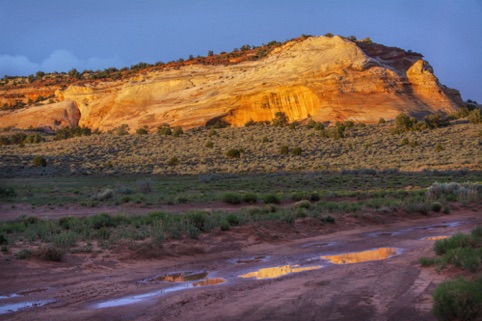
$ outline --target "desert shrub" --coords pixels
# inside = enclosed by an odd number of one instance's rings
[[[214,143],[211,141],[207,141],[205,145],[205,147],[209,148],[213,148],[214,147]]]
[[[475,239],[480,240],[482,239],[482,225],[478,225],[476,228],[471,231],[471,237]]]
[[[129,125],[125,124],[121,124],[121,125],[110,130],[107,132],[110,134],[121,136],[128,135],[130,130]]]
[[[438,113],[433,113],[435,114],[431,114],[425,117],[424,120],[425,123],[428,128],[433,129],[441,127],[446,126],[448,125],[448,121],[446,119],[443,115]]]
[[[441,211],[443,207],[441,203],[439,202],[433,202],[431,203],[432,211],[436,212],[440,212]]]
[[[182,134],[184,133],[181,127],[177,126],[173,128],[172,134],[174,137],[178,137]]]
[[[443,265],[448,263],[456,267],[461,268],[467,271],[472,272],[476,272],[479,268],[481,264],[482,260],[482,252],[477,249],[465,247],[466,248],[458,247],[460,248],[450,249],[443,255],[442,261]]]
[[[36,255],[40,258],[49,261],[59,262],[62,261],[64,255],[64,251],[61,249],[57,247],[50,245],[45,245],[47,246],[40,247],[37,251]]]
[[[226,219],[230,226],[236,226],[240,224],[240,221],[239,216],[233,213],[231,213],[226,216]]]
[[[231,192],[227,192],[229,193],[225,193],[222,197],[223,202],[230,204],[240,204],[241,202],[241,197],[239,194]]]
[[[148,178],[146,179],[144,179],[137,182],[137,185],[141,193],[146,194],[151,193],[153,190],[153,184],[152,179]]]
[[[35,156],[32,161],[32,165],[35,167],[46,167],[47,165],[47,160],[42,156]]]
[[[297,202],[293,205],[294,207],[295,208],[300,208],[309,209],[311,206],[310,202],[307,200],[302,200]]]
[[[188,226],[191,225],[197,229],[199,231],[206,231],[206,225],[205,227],[207,215],[206,212],[198,211],[193,211],[186,214],[185,213],[185,218],[188,223],[189,223]],[[191,231],[191,232],[195,234],[195,231]],[[190,235],[191,238],[195,238],[193,237]],[[190,233],[188,230],[188,234]]]
[[[55,131],[54,140],[59,141],[57,140],[62,140],[71,138],[73,137],[88,136],[92,134],[92,130],[90,128],[82,126],[83,127],[67,127],[61,128]]]
[[[243,201],[247,203],[256,203],[258,199],[258,197],[256,193],[247,193],[243,195]]]
[[[452,249],[469,247],[471,245],[471,241],[470,236],[462,233],[456,233],[456,234],[449,238],[440,240],[437,240],[434,245],[434,250],[437,255],[442,255],[446,253],[450,250]]]
[[[30,144],[39,143],[45,141],[45,140],[41,135],[37,134],[31,134],[27,136],[24,141],[25,144]]]
[[[345,121],[344,120],[343,126],[344,124],[345,128],[353,128],[354,126],[354,122],[352,121],[347,121],[349,120]]]
[[[87,218],[87,221],[90,226],[95,229],[99,229],[107,227],[113,227],[117,226],[117,222],[109,215],[106,213],[102,213],[100,214],[91,216]]]
[[[2,234],[0,234],[0,245],[7,245],[8,243],[8,239]]]
[[[221,231],[226,231],[230,229],[230,223],[225,219],[220,222],[220,227]]]
[[[481,110],[477,108],[471,111],[470,112],[468,116],[468,120],[472,123],[476,124],[478,123],[482,123],[482,117]]]
[[[64,229],[67,230],[72,229],[77,226],[81,224],[79,219],[75,217],[71,216],[63,216],[65,217],[61,217],[58,221],[58,225]]]
[[[275,115],[274,119],[272,121],[272,125],[275,126],[282,127],[280,126],[285,126],[288,124],[289,120],[287,116],[284,112],[276,112]]]
[[[288,146],[284,145],[283,144],[280,148],[280,154],[283,155],[287,155],[289,153],[289,149]]]
[[[294,149],[293,147],[292,154],[296,156],[300,156],[302,153],[302,149],[299,147],[295,147]]]
[[[32,251],[28,249],[23,249],[15,253],[15,258],[20,260],[27,259],[31,258],[33,255]]]
[[[112,199],[114,195],[114,191],[112,189],[108,188],[104,188],[104,189],[100,191],[96,194],[93,197],[94,200],[103,201],[110,199]]]
[[[207,136],[209,137],[218,136],[218,135],[217,131],[213,128],[212,128],[208,131]]]
[[[454,280],[443,282],[438,286],[433,295],[433,307],[432,311],[436,318],[441,321],[462,320],[468,321],[471,320],[475,320],[482,314],[482,285],[480,282],[471,282],[467,281],[463,278],[459,278]]]
[[[279,204],[280,202],[280,201],[279,197],[275,194],[268,194],[263,197],[263,202],[266,204]]]
[[[11,187],[7,187],[5,188],[0,186],[0,198],[3,197],[15,197],[17,195],[15,189]]]
[[[175,157],[171,157],[168,161],[168,165],[170,166],[174,166],[178,165],[180,161],[179,160],[178,158],[174,156]]]
[[[440,263],[440,258],[436,257],[420,257],[418,261],[421,266],[424,267],[432,266],[436,264]]]
[[[146,135],[148,134],[148,130],[147,126],[143,126],[145,127],[139,128],[137,129],[136,132],[137,135]]]
[[[324,216],[320,218],[320,221],[324,223],[328,223],[332,224],[336,223],[336,218],[332,216],[328,215],[329,216]]]
[[[386,120],[382,117],[380,118],[379,119],[378,124],[385,124],[386,122]]]
[[[417,123],[416,119],[407,115],[403,113],[401,113],[396,117],[394,122],[395,126],[395,128],[401,131],[402,132],[413,130]]]
[[[172,131],[168,124],[160,127],[158,127],[157,134],[163,136],[168,136],[172,135]]]
[[[310,194],[310,201],[315,202],[319,201],[321,199],[319,194],[315,192],[314,192]]]
[[[226,156],[230,158],[240,158],[241,153],[240,150],[236,149],[230,149],[226,152]]]
[[[268,143],[269,141],[268,137],[266,136],[265,135],[262,139],[263,144],[264,143]]]

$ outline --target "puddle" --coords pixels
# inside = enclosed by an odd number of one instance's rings
[[[196,281],[201,280],[207,277],[208,273],[208,272],[204,271],[200,272],[195,272],[189,271],[191,272],[182,272],[166,274],[152,279],[149,279],[150,282],[156,281],[175,282],[183,282]]]
[[[280,277],[288,274],[314,270],[322,268],[323,267],[318,265],[314,266],[304,267],[300,267],[297,265],[287,265],[283,266],[264,268],[248,273],[239,275],[240,278],[247,278],[264,279],[268,279]]]
[[[401,234],[401,232],[376,232],[372,233],[369,233],[368,236],[373,237],[384,237],[395,236]]]
[[[348,253],[328,256],[321,256],[322,259],[331,261],[331,263],[336,264],[350,264],[364,262],[368,261],[383,260],[391,257],[396,255],[400,253],[400,250],[396,248],[377,248],[379,249],[370,250],[359,252]]]
[[[46,300],[42,301],[34,301],[26,302],[14,303],[0,306],[0,315],[10,313],[16,312],[24,309],[43,306],[47,305],[47,304],[55,302],[54,300]]]
[[[208,279],[200,281],[194,282],[192,284],[193,287],[207,286],[211,285],[215,285],[220,284],[226,282],[226,280],[221,278],[211,278],[213,279]]]
[[[266,256],[260,255],[261,256],[256,256],[244,259],[239,259],[234,262],[237,264],[242,264],[257,263],[266,260],[267,258]]]
[[[435,241],[449,238],[452,236],[446,235],[439,235],[441,236],[436,236],[426,237],[422,238],[422,240]]]
[[[5,295],[0,295],[0,300],[4,299],[8,299],[13,298],[25,296],[35,293],[44,292],[50,289],[48,288],[40,288],[42,289],[38,289],[26,290],[21,292]]]
[[[126,305],[137,303],[147,299],[178,291],[185,290],[191,288],[197,287],[217,285],[226,282],[226,280],[221,278],[211,278],[213,279],[208,279],[191,283],[187,283],[170,287],[165,289],[159,290],[137,295],[123,297],[121,298],[105,301],[94,305],[93,307],[96,309],[112,307],[116,307]]]
[[[312,243],[306,244],[301,247],[305,248],[309,248],[314,247],[314,248],[325,247],[332,246],[336,244],[336,242],[321,242],[317,243]]]
[[[416,227],[416,229],[430,230],[434,229],[447,228],[452,228],[457,226],[461,224],[460,222],[456,221],[457,222],[453,222],[441,224],[428,226]]]

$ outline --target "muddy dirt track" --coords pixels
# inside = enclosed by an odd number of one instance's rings
[[[482,222],[481,207],[476,210],[464,209],[455,211],[450,215],[404,220],[390,224],[362,226],[348,230],[334,230],[330,233],[304,234],[295,235],[288,240],[264,241],[255,240],[253,234],[233,231],[203,237],[196,246],[205,249],[196,255],[167,255],[158,259],[138,259],[123,256],[122,251],[81,254],[67,254],[63,262],[59,263],[30,260],[16,260],[10,256],[0,255],[0,320],[244,320],[435,320],[431,313],[431,295],[437,284],[455,272],[438,274],[431,268],[421,268],[417,262],[419,256],[433,256],[433,241],[422,239],[431,236],[452,235],[459,231],[467,232]],[[14,313],[7,310],[25,307]],[[329,256],[353,253],[333,258]]]

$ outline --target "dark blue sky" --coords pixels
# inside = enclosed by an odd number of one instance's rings
[[[436,74],[443,84],[460,90],[464,99],[482,100],[482,0],[248,0],[74,0],[0,0],[0,75],[27,75],[39,71],[67,71],[74,67],[80,70],[128,66],[141,62],[169,61],[194,55],[206,55],[209,49],[215,52],[229,51],[244,44],[259,45],[273,40],[284,41],[303,34],[322,35],[328,32],[345,36],[354,35],[358,38],[370,37],[375,42],[421,52],[434,68]]]

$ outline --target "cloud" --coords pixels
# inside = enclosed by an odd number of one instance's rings
[[[38,63],[30,61],[28,57],[21,55],[14,56],[8,55],[0,55],[0,78],[6,75],[13,76],[24,76],[35,73],[40,70],[46,72],[52,72],[56,71],[61,72],[67,72],[73,68],[75,68],[80,71],[87,70],[94,70],[103,69],[111,67],[116,67],[118,68],[124,66],[122,59],[119,57],[103,58],[97,57],[93,57],[83,60],[75,56],[74,54],[67,50],[61,49],[53,52],[45,59],[41,62]]]

